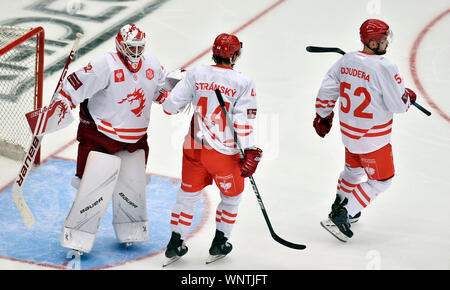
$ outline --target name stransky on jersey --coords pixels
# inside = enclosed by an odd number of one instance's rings
[[[214,91],[217,89],[219,89],[222,94],[230,97],[234,97],[237,92],[237,90],[235,89],[231,89],[219,84],[213,82],[211,83],[195,83],[196,89],[197,90]]]
[[[348,67],[341,67],[340,70],[341,74],[345,74],[362,79],[369,81],[370,81],[370,75],[365,73],[365,72],[354,68]]]

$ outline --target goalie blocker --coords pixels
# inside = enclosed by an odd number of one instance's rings
[[[72,123],[74,119],[68,106],[64,101],[59,100],[52,103],[48,106],[45,106],[39,109],[26,113],[26,118],[28,123],[30,127],[31,132],[35,134],[35,136],[40,136],[60,130],[68,126]]]
[[[113,200],[113,225],[116,236],[120,243],[140,242],[148,240],[148,222],[146,210],[146,198],[145,155],[144,150],[138,150],[132,153],[122,151],[112,155],[93,151],[89,153],[84,173],[73,205],[64,223],[61,246],[86,253],[90,252],[94,244],[96,233],[111,199]]]

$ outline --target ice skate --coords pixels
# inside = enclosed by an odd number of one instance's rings
[[[188,249],[181,237],[180,233],[172,232],[171,238],[167,246],[165,253],[166,260],[163,264],[163,268],[173,263],[178,260],[184,255],[187,253]]]
[[[343,242],[347,242],[349,238],[353,237],[353,233],[350,229],[351,225],[349,219],[347,210],[344,206],[347,202],[346,198],[341,204],[338,196],[333,204],[331,213],[328,216],[328,218],[320,223],[323,227],[335,237],[339,240]]]
[[[356,223],[359,219],[361,216],[361,212],[359,212],[353,216],[349,215],[349,220],[351,224]],[[336,194],[336,198],[333,204],[331,209],[333,210],[333,207],[338,206],[341,200],[339,196],[337,195]]]
[[[353,216],[349,215],[349,220],[351,224],[356,223],[359,219],[361,216],[361,212],[359,212]]]
[[[232,244],[226,241],[228,240],[224,235],[224,233],[216,229],[216,233],[211,246],[209,250],[209,254],[210,254],[205,264],[209,264],[214,262],[224,257],[231,252],[232,248]]]

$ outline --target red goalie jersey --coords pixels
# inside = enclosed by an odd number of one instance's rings
[[[404,82],[395,64],[382,56],[363,53],[358,51],[346,54],[330,69],[324,78],[316,100],[316,111],[322,118],[327,116],[331,113],[339,98],[339,117],[343,143],[350,152],[360,154],[376,151],[390,142],[393,120],[393,113],[399,113],[406,112],[411,104],[405,92]]]

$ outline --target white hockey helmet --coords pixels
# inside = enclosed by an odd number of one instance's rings
[[[127,24],[120,29],[115,39],[117,51],[121,54],[132,68],[136,69],[139,63],[141,57],[145,49],[146,39],[145,33],[138,28],[135,24]]]

